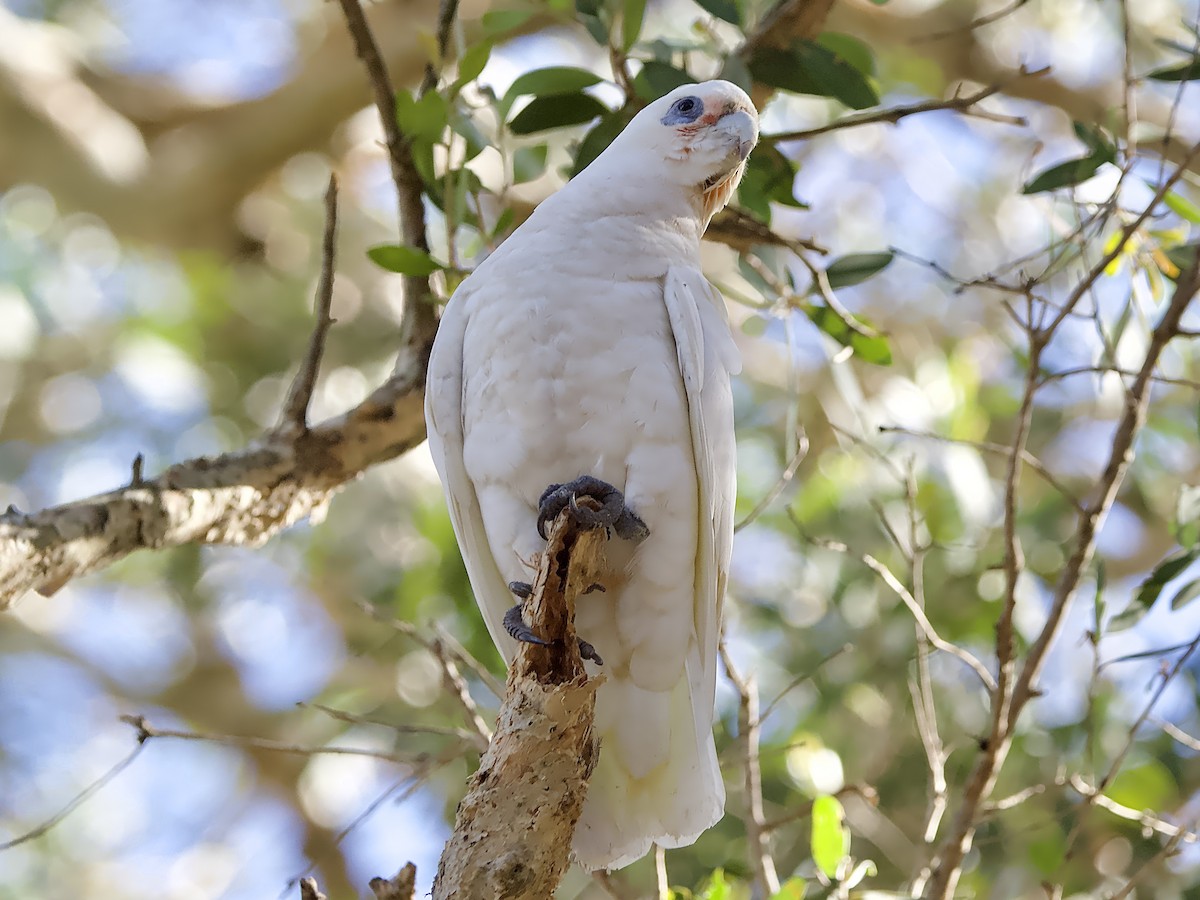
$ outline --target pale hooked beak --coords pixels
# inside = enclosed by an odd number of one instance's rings
[[[715,128],[729,135],[736,143],[739,160],[745,160],[757,142],[758,136],[757,122],[745,110],[736,110],[721,117],[715,124]]]

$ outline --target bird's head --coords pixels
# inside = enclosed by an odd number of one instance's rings
[[[655,161],[662,159],[662,176],[683,187],[695,190],[706,222],[729,201],[743,174],[746,159],[758,140],[758,117],[752,102],[745,92],[731,82],[714,80],[698,84],[681,86],[645,107],[631,122],[622,136],[630,138],[653,152]]]

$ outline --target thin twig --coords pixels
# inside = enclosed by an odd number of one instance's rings
[[[334,321],[331,315],[335,267],[338,187],[336,175],[331,173],[324,200],[325,216],[320,273],[315,301],[315,321],[308,347],[289,389],[280,418],[280,428],[293,428],[302,433],[307,431],[307,415],[315,387],[328,332]]]
[[[734,526],[734,533],[736,534],[759,518],[780,495],[794,477],[801,463],[807,455],[809,448],[809,442],[806,434],[801,428],[797,435],[797,448],[782,471],[780,476],[772,487],[743,519]]]
[[[36,827],[11,840],[0,844],[0,852],[10,849],[45,835],[113,779],[132,764],[145,747],[145,740],[139,735],[138,743],[127,755],[81,791],[56,813]]]
[[[1175,726],[1174,724],[1164,720],[1158,720],[1157,723],[1165,732],[1175,740],[1187,747],[1193,750],[1200,751],[1200,740]]]
[[[813,805],[812,801],[807,801],[785,814],[775,819],[764,822],[762,826],[763,831],[770,833],[780,828],[806,818],[811,814]],[[878,793],[872,785],[866,784],[850,784],[842,787],[832,795],[840,800],[848,795],[856,795],[872,807],[876,806],[879,800]]]
[[[1119,817],[1139,824],[1148,829],[1168,837],[1180,837],[1184,842],[1193,843],[1200,839],[1200,835],[1189,829],[1166,821],[1146,810],[1137,810],[1119,803],[1105,795],[1102,788],[1088,783],[1084,778],[1076,774],[1069,777],[1069,784],[1085,798],[1086,804],[1098,806]]]
[[[878,427],[881,433],[903,434],[911,437],[970,447],[979,451],[994,454],[1010,455],[1013,449],[1011,445],[982,441],[975,441],[947,436],[932,432],[895,426],[883,425]],[[1025,448],[1021,448],[1019,458],[1077,509],[1082,509],[1082,503],[1065,485],[1050,472],[1040,460]]]
[[[436,30],[436,44],[438,52],[438,58],[427,63],[419,89],[418,96],[423,96],[436,87],[441,68],[445,65],[449,44],[450,33],[457,15],[458,5],[458,0],[440,0]]]
[[[755,875],[755,882],[760,892],[767,896],[775,895],[781,887],[770,850],[769,833],[764,827],[764,823],[759,746],[759,713],[757,688],[752,675],[743,676],[733,664],[725,643],[721,641],[719,650],[726,673],[739,695],[739,741],[742,751],[747,811],[745,819],[749,856]]]
[[[941,637],[911,593],[887,566],[869,554],[855,554],[845,543],[803,535],[804,539],[816,546],[857,557],[869,568],[876,573],[901,600],[913,616],[925,637],[936,648],[957,658],[971,669],[989,691],[995,691],[996,681],[983,663],[967,650]],[[793,523],[800,529],[800,523],[793,517]]]
[[[932,33],[914,38],[913,43],[928,42],[961,35],[986,26],[1012,14],[1026,4],[1029,0],[1015,0],[1012,4],[994,12],[975,18],[964,26]]]
[[[251,736],[231,735],[158,728],[150,724],[141,715],[123,715],[119,719],[137,730],[139,741],[144,742],[152,738],[166,738],[214,743],[243,748],[301,755],[338,755],[367,757],[406,766],[427,758],[427,754],[419,754],[415,757],[405,757],[366,748],[302,745]]]
[[[953,111],[992,121],[1024,127],[1027,123],[1025,117],[1002,115],[974,109],[976,104],[1004,90],[1010,82],[989,86],[969,95],[953,97],[947,100],[929,101],[850,115],[820,127],[766,135],[761,139],[763,143],[806,140],[827,133],[868,124],[883,123],[895,124],[907,117],[934,111]],[[1033,71],[1021,69],[1019,77],[1038,77],[1049,72],[1049,66]]]
[[[1120,890],[1111,895],[1110,900],[1124,900],[1131,895],[1136,886],[1150,871],[1157,863],[1173,855],[1184,838],[1185,832],[1181,831],[1169,839],[1158,852],[1139,867]]]
[[[313,702],[301,702],[296,705],[301,708],[314,709],[323,713],[333,719],[351,724],[371,726],[386,728],[402,734],[422,734],[453,737],[463,741],[474,743],[477,738],[475,733],[461,728],[427,725],[417,725],[387,721],[357,714]]]
[[[401,236],[404,243],[427,253],[429,249],[423,200],[423,182],[414,162],[410,142],[401,131],[397,120],[395,95],[387,69],[358,0],[339,0],[356,52],[366,68],[385,139],[392,176],[397,191]],[[429,277],[408,274],[401,277],[406,305],[403,342],[406,347],[417,349],[431,345],[437,324]]]

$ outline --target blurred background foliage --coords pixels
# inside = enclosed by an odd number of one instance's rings
[[[992,665],[1001,594],[1003,477],[1028,363],[1028,343],[1005,307],[1021,298],[990,283],[1036,277],[1046,298],[1063,297],[1143,205],[1200,128],[1195,2],[1090,0],[846,0],[835,4],[817,41],[746,44],[770,10],[765,0],[586,0],[504,5],[464,2],[439,91],[397,103],[429,192],[431,256],[396,246],[395,200],[374,112],[335,5],[309,0],[3,0],[0,28],[0,504],[33,510],[121,486],[140,452],[147,468],[242,447],[273,422],[310,327],[325,182],[332,169],[343,183],[333,330],[312,414],[319,419],[354,405],[389,374],[404,303],[394,271],[430,271],[442,296],[535,205],[603,148],[640,104],[686,81],[719,75],[754,88],[767,136],[820,128],[859,110],[907,105],[1003,85],[966,114],[939,111],[761,145],[705,264],[728,298],[746,368],[736,384],[740,518],[727,625],[729,652],[761,692],[765,812],[779,874],[821,896],[823,872],[853,875],[853,893],[906,890],[927,860],[932,777],[918,722],[936,716],[952,813],[990,715],[980,681],[954,657],[927,653],[902,602],[877,570],[886,567],[926,608],[939,633]],[[476,612],[430,461],[423,448],[367,473],[335,500],[324,524],[298,527],[260,549],[194,548],[136,555],[47,599],[30,595],[0,621],[0,843],[39,825],[134,748],[136,733],[117,716],[141,713],[153,726],[311,747],[363,747],[406,759],[280,752],[263,743],[153,739],[129,766],[44,836],[0,853],[0,898],[240,898],[280,896],[310,868],[333,898],[359,896],[367,879],[414,859],[426,887],[476,752],[429,641],[443,630],[499,676],[502,668]],[[1139,816],[1193,828],[1200,810],[1194,657],[1142,713],[1199,629],[1196,357],[1188,341],[1169,347],[1131,474],[1101,533],[1096,562],[1056,644],[994,795],[1015,800],[987,816],[966,863],[964,897],[1109,896],[1167,841]],[[1046,350],[1028,446],[1052,479],[1026,469],[1017,503],[1025,568],[1018,582],[1016,624],[1022,642],[1037,635],[1075,526],[1074,505],[1098,477],[1125,399],[1119,371],[1139,366],[1150,330],[1200,224],[1200,177],[1192,166]],[[671,883],[711,898],[749,896],[735,690],[721,683],[718,736],[730,778],[729,815],[694,846],[666,854]],[[429,0],[383,0],[369,10],[399,87],[413,88],[435,45]],[[1138,884],[1137,897],[1200,897],[1200,851],[1187,841]],[[1095,784],[1121,759],[1104,795],[1133,818],[1083,801],[1070,776]],[[650,859],[617,876],[631,897],[654,890]],[[498,705],[483,676],[465,673],[485,717]],[[603,896],[575,870],[560,895]],[[447,735],[398,732],[396,724],[451,729]]]

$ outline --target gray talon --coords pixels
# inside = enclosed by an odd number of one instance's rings
[[[583,659],[592,661],[599,666],[603,666],[603,660],[590,643],[581,639],[578,642],[580,654]]]
[[[517,597],[523,600],[529,598],[533,592],[533,586],[529,583],[517,581],[507,583],[508,589]]]
[[[514,639],[520,642],[546,646],[550,643],[538,636],[523,620],[521,605],[517,604],[509,609],[503,617],[503,625],[507,633]]]
[[[582,592],[584,595],[596,592],[606,593],[606,589],[604,585],[598,582],[590,585]]]
[[[564,509],[569,509],[573,518],[582,526],[588,528],[604,527],[613,529],[623,540],[640,541],[649,535],[649,530],[643,521],[626,506],[623,495],[613,486],[594,477],[584,475],[566,484],[551,484],[540,498],[537,525],[539,535],[545,540],[547,525]],[[578,496],[589,496],[601,505],[601,509],[595,510],[580,506],[577,501]]]

